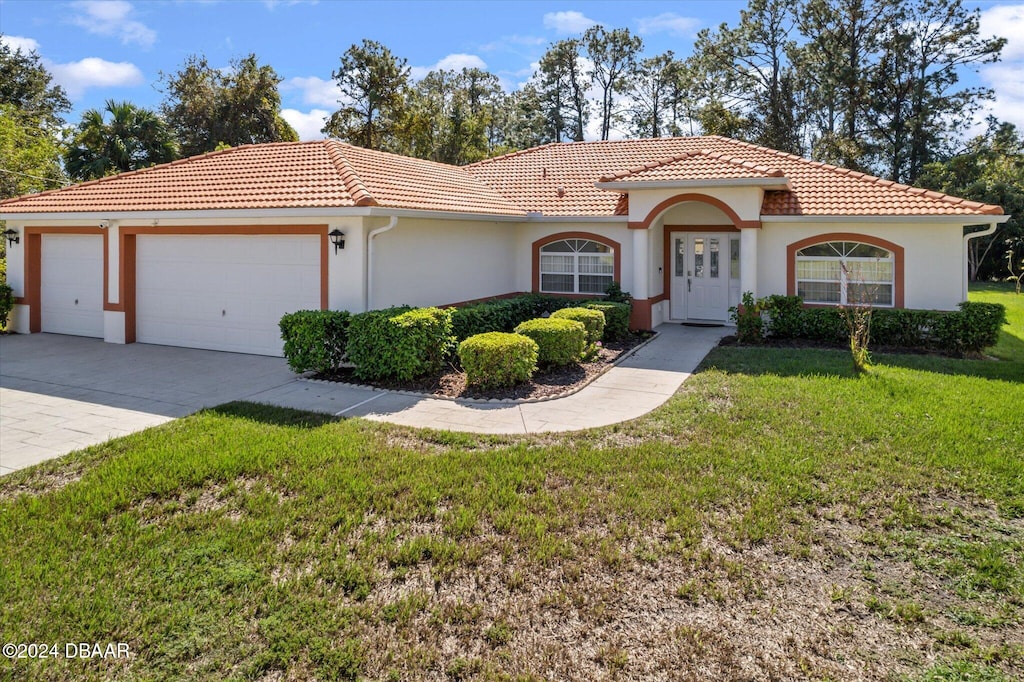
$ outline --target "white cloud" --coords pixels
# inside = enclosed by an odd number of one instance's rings
[[[526,36],[514,34],[512,35],[504,36],[497,40],[480,45],[477,49],[482,52],[492,52],[498,50],[509,50],[513,46],[525,46],[530,47],[542,45],[548,41],[545,38],[536,36]]]
[[[1017,5],[996,5],[982,12],[980,16],[980,32],[982,37],[999,36],[1006,38],[1007,43],[1002,52],[1002,60],[1007,61],[1024,60],[1024,4]]]
[[[336,108],[338,104],[341,93],[334,80],[326,80],[316,77],[292,77],[281,84],[282,91],[300,91],[303,103],[309,105],[316,105]]]
[[[1024,3],[1015,5],[996,5],[982,12],[980,29],[983,37],[995,35],[1006,38],[1007,42],[1002,52],[1002,62],[981,66],[979,72],[982,81],[995,92],[995,101],[988,104],[983,113],[995,115],[999,120],[1013,123],[1020,127],[1024,127]]]
[[[143,47],[151,47],[156,39],[156,32],[137,20],[129,18],[134,11],[132,4],[123,0],[82,0],[71,4],[79,12],[70,18],[72,23],[85,29],[89,32],[98,35],[119,38],[123,44],[135,43]]]
[[[569,35],[583,32],[583,31],[598,23],[577,11],[547,12],[543,17],[543,24],[546,28],[554,30],[557,34],[564,35]]]
[[[667,12],[651,17],[638,18],[638,33],[644,35],[665,32],[678,37],[686,37],[693,36],[697,27],[702,23],[696,18],[681,16],[673,12]]]
[[[321,109],[313,109],[306,113],[293,109],[283,109],[281,115],[298,133],[300,140],[306,141],[327,138],[321,131],[326,120],[330,115],[329,111]]]
[[[143,84],[145,79],[141,71],[134,64],[126,62],[110,62],[93,56],[76,62],[61,64],[44,62],[53,75],[55,81],[65,89],[71,99],[77,99],[90,87],[130,87]]]
[[[431,71],[440,70],[449,70],[460,71],[464,68],[475,68],[486,70],[488,65],[479,57],[475,55],[458,53],[448,55],[431,66],[411,66],[410,73],[413,79],[421,79]]]
[[[14,51],[20,50],[24,53],[30,53],[39,49],[39,43],[35,40],[31,38],[19,36],[1,35],[0,42],[8,46]]]

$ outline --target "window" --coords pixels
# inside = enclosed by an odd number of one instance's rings
[[[848,241],[836,241],[811,245],[796,251],[796,275],[797,293],[805,302],[820,304],[859,304],[892,307],[894,303],[894,254],[886,249],[868,244]]]
[[[558,293],[602,294],[614,278],[614,252],[611,247],[592,240],[578,239],[564,239],[540,247],[540,288],[541,292]]]

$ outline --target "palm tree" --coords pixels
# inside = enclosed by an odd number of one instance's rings
[[[178,158],[178,145],[165,121],[151,110],[139,107],[127,101],[119,102],[108,100],[103,112],[92,108],[85,112],[65,155],[65,164],[68,175],[77,180],[89,180],[120,172],[135,170],[156,164],[168,162]],[[110,122],[105,121],[105,114],[110,114]]]

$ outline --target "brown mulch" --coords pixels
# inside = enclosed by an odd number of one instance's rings
[[[511,387],[485,390],[478,387],[467,385],[465,372],[450,364],[440,373],[405,382],[395,381],[370,381],[357,378],[352,368],[345,368],[330,372],[316,374],[313,378],[323,380],[356,384],[378,388],[416,392],[441,397],[471,399],[535,399],[555,396],[582,386],[603,372],[622,355],[650,338],[650,334],[632,334],[624,340],[604,343],[596,358],[589,362],[538,370],[530,382],[519,384]]]

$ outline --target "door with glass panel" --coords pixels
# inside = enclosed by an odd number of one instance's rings
[[[726,321],[727,317],[730,272],[732,247],[729,235],[724,233],[689,233],[675,232],[670,235],[670,243],[672,250],[672,283],[670,299],[670,314],[672,319],[680,319]]]

